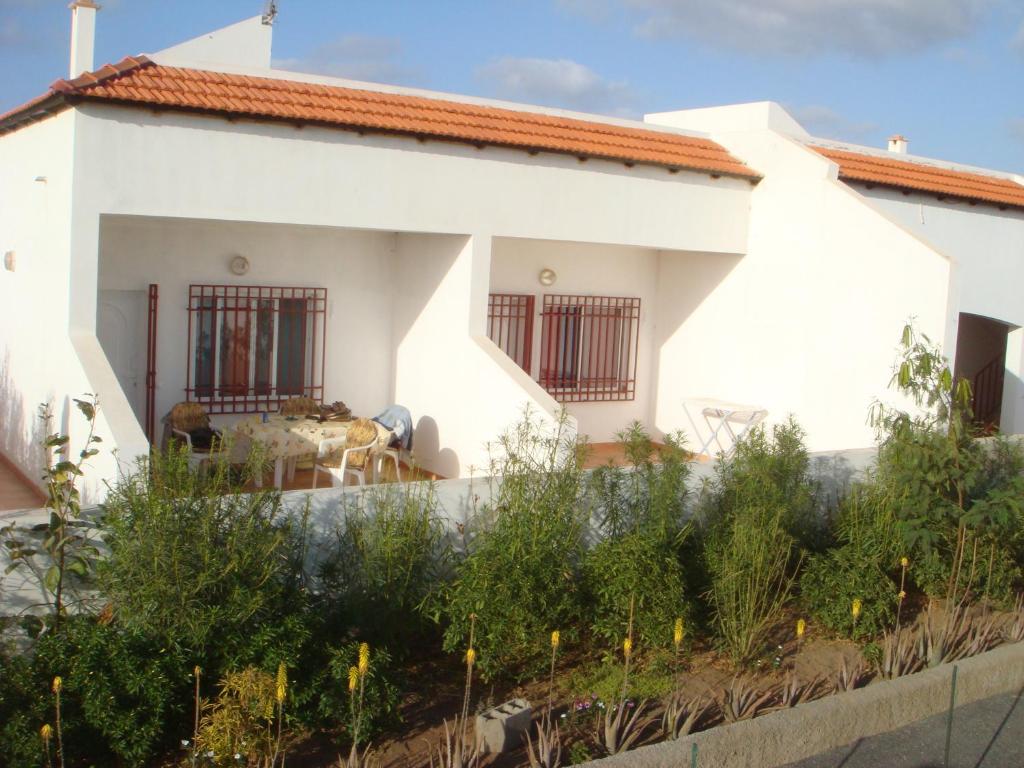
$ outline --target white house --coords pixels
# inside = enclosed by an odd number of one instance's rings
[[[984,391],[986,418],[1010,432],[1024,432],[1024,188],[1021,177],[910,156],[903,141],[882,151],[817,140],[772,102],[657,114],[638,122],[273,70],[270,23],[257,17],[159,52],[92,69],[93,5],[73,2],[72,72],[36,99],[0,117],[0,303],[5,317],[0,330],[0,452],[31,477],[39,473],[37,403],[48,401],[74,438],[80,426],[67,405],[84,391],[101,396],[100,434],[117,455],[96,457],[87,492],[96,498],[121,463],[146,452],[162,415],[177,401],[198,400],[223,424],[302,392],[370,416],[396,401],[413,411],[416,461],[445,477],[465,476],[486,463],[485,443],[515,421],[525,406],[552,416],[563,402],[583,434],[602,442],[635,418],[657,435],[690,426],[682,404],[694,396],[757,404],[778,421],[793,413],[805,427],[812,450],[863,446],[873,439],[864,417],[873,398],[883,395],[901,326],[911,316]]]

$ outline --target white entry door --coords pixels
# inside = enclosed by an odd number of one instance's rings
[[[115,290],[101,290],[98,295],[97,332],[98,339],[125,394],[140,424],[145,423],[145,382],[147,319],[147,295],[145,291]]]

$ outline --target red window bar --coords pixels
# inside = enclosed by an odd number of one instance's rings
[[[322,403],[325,356],[326,288],[217,285],[194,285],[189,288],[188,316],[189,320],[186,389],[186,400],[202,403],[210,413],[247,413],[276,410],[284,400],[296,396],[307,396]]]
[[[493,294],[489,294],[488,316],[488,334],[490,339],[523,370],[532,375],[532,348],[535,299],[534,295],[504,294]]]
[[[542,313],[542,347],[540,383],[559,402],[625,401],[634,399],[640,314],[640,298],[569,295],[545,295]]]

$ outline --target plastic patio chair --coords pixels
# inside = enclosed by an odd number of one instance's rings
[[[372,458],[368,453],[378,444],[376,439],[364,445],[345,448],[347,437],[335,437],[321,440],[318,446],[317,457],[314,463],[313,483],[311,488],[316,489],[318,473],[322,471],[331,475],[332,481],[332,486],[344,487],[346,476],[352,476],[359,486],[365,486],[367,482],[366,472],[368,467],[372,467]],[[361,452],[367,452],[361,466],[350,465],[350,461],[357,459]],[[343,448],[340,462],[335,463],[338,450]]]

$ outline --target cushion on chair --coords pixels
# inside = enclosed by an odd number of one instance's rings
[[[365,445],[378,440],[378,430],[374,422],[365,418],[359,418],[354,421],[347,431],[346,436],[346,448],[353,448]],[[352,468],[361,469],[366,465],[370,450],[350,453],[348,463]]]

